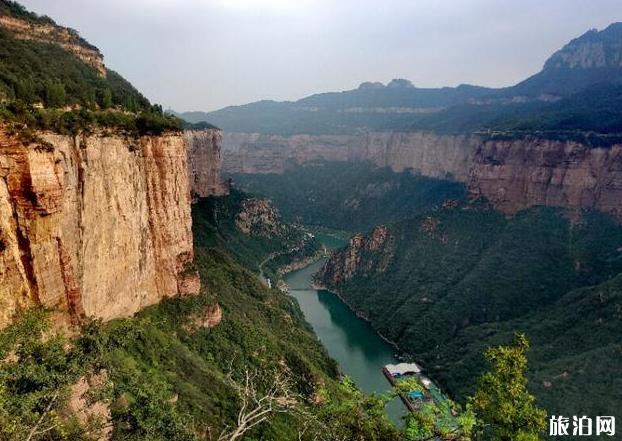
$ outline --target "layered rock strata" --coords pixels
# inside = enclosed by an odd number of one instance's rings
[[[193,259],[187,155],[183,137],[179,134],[136,137],[100,133],[75,137],[39,132],[37,142],[25,143],[5,132],[0,132],[0,326],[7,325],[17,310],[35,305],[53,308],[75,322],[85,315],[108,319],[130,315],[167,297],[197,293],[199,286],[198,275],[191,265]]]
[[[388,167],[397,172],[408,170],[426,176],[453,180],[465,183],[473,195],[487,198],[501,211],[510,214],[534,205],[545,205],[576,209],[597,209],[622,219],[622,145],[596,148],[572,141],[562,141],[533,138],[509,140],[487,140],[475,135],[437,135],[429,133],[413,132],[409,133],[363,133],[356,135],[297,135],[286,137],[275,135],[225,133],[223,138],[224,168],[228,173],[282,173],[289,168],[315,160],[348,161],[369,161],[380,167]]]

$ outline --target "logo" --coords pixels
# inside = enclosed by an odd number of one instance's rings
[[[594,435],[599,436],[615,436],[615,416],[598,416],[594,419],[586,416],[579,417],[575,416],[570,417],[551,415],[549,422],[549,436],[590,436]]]

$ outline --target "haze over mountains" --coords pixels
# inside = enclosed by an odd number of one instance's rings
[[[498,89],[469,85],[439,88],[418,88],[406,79],[396,79],[385,85],[375,82],[362,83],[357,89],[341,92],[320,93],[292,102],[261,101],[241,106],[228,107],[214,112],[185,112],[180,115],[189,122],[209,121],[226,131],[268,133],[286,135],[298,133],[323,134],[344,134],[364,130],[428,130],[453,133],[492,129],[571,129],[592,130],[606,133],[620,131],[622,119],[618,113],[622,79],[621,49],[622,23],[614,23],[602,30],[591,30],[571,41],[549,58],[541,71],[514,86]],[[533,116],[538,111],[538,122]],[[599,117],[594,117],[594,112],[600,113]]]

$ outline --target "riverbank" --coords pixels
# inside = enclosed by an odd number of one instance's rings
[[[288,294],[296,299],[306,320],[311,326],[330,356],[338,363],[341,372],[351,378],[360,389],[367,394],[375,393],[379,394],[390,393],[391,389],[382,372],[383,366],[396,362],[394,347],[380,337],[371,327],[367,321],[362,320],[343,302],[334,294],[324,290],[317,290],[312,287],[312,277],[325,262],[325,257],[301,269],[289,273],[284,276],[284,281],[288,286]],[[402,417],[407,412],[400,400],[396,398],[387,408],[387,413],[397,425],[402,424]]]
[[[394,348],[398,353],[398,358],[401,359],[402,357],[401,350],[397,344],[386,337],[374,327],[372,323],[368,317],[358,311],[348,303],[338,291],[329,289],[316,281],[314,276],[312,285],[313,289],[319,290],[323,290],[329,292],[335,296],[354,314],[360,319],[364,321],[369,324],[369,325],[379,337]]]

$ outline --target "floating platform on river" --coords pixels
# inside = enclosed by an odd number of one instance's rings
[[[410,412],[414,412],[418,410],[424,402],[435,402],[440,403],[446,399],[435,384],[428,378],[422,375],[422,368],[415,363],[401,363],[397,364],[388,364],[383,367],[383,373],[392,387],[398,386],[398,381],[402,378],[416,377],[419,382],[423,387],[423,391],[412,391],[407,394],[399,393],[400,398]]]

